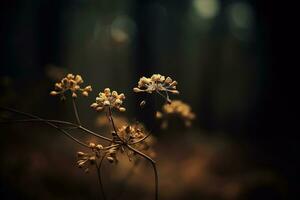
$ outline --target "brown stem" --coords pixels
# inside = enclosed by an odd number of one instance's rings
[[[112,116],[112,112],[110,107],[108,107],[108,117],[110,122],[111,122],[113,129],[117,136],[119,140],[123,143],[125,143],[118,134],[114,121]]]
[[[79,129],[91,134],[97,137],[107,141],[112,142],[112,139],[106,137],[98,134],[82,126],[78,126]]]
[[[155,179],[155,200],[158,200],[158,174],[156,166],[156,162],[151,158],[145,154],[134,148],[129,145],[125,146],[128,148],[139,155],[143,157],[150,162],[154,171]]]
[[[118,193],[117,193],[113,199],[114,200],[120,199],[121,196],[124,192],[125,188],[126,184],[125,186],[126,180],[127,182],[129,178],[130,180],[130,178],[134,173],[135,168],[138,166],[139,162],[139,160],[137,160],[133,165],[132,167],[125,177],[120,181],[122,183],[120,184],[121,186]]]
[[[151,134],[152,133],[149,133],[141,139],[137,141],[133,142],[128,145],[131,145],[136,144],[141,142],[148,138]]]
[[[79,117],[78,110],[76,102],[76,100],[77,99],[73,98],[72,99],[73,108],[77,122],[78,125],[81,125],[80,118]]]
[[[30,118],[32,119],[18,120],[16,121],[19,122],[43,122],[48,124],[48,126],[50,122],[52,125],[50,126],[55,127],[57,126],[53,124],[51,123],[56,123],[61,124],[68,125],[76,127],[81,130],[85,132],[93,135],[104,140],[109,141],[110,141],[111,143],[112,139],[106,137],[98,134],[82,126],[80,126],[76,124],[70,122],[57,120],[49,120],[43,119],[37,116],[27,113],[10,108],[2,107],[0,107],[0,109],[8,111],[14,113],[19,114]],[[73,136],[70,137],[74,138]]]
[[[7,108],[0,107],[0,109],[1,109],[15,113],[29,117],[44,122],[50,126],[54,127],[55,128],[74,141],[79,144],[85,147],[89,148],[90,147],[86,144],[77,139],[71,135],[65,130],[46,120],[44,120],[41,118],[37,116],[27,113],[16,110],[15,109]]]
[[[103,160],[105,156],[105,154],[101,159],[99,165],[96,163],[97,175],[100,188],[101,193],[103,200],[106,200],[106,196],[104,190],[103,184],[101,176],[101,168]]]
[[[98,134],[82,126],[80,126],[76,124],[70,122],[57,120],[50,120],[39,118],[40,119],[34,118],[36,119],[32,119],[16,120],[12,120],[8,121],[8,120],[0,122],[1,123],[21,122],[48,122],[60,124],[68,125],[72,127],[76,128],[90,134],[95,136],[101,139],[112,142],[112,139],[106,137]]]
[[[42,119],[44,120],[36,119],[22,119],[18,120],[9,120],[1,121],[0,123],[11,123],[26,122],[42,122],[47,121],[53,123],[66,125],[76,128],[78,128],[78,125],[75,124],[70,122],[57,120],[50,120]]]

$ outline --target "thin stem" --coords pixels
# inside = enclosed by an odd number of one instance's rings
[[[35,119],[39,120],[46,123],[47,124],[55,128],[74,141],[79,144],[85,147],[89,148],[90,147],[86,144],[77,139],[71,135],[65,130],[46,120],[44,120],[41,118],[40,118],[37,116],[23,112],[13,109],[9,108],[8,108],[0,107],[0,109],[6,110],[11,112],[19,114]]]
[[[109,122],[110,120],[113,128],[113,129],[117,136],[119,140],[123,143],[125,143],[120,137],[118,134],[114,121],[112,116],[112,112],[110,107],[108,107],[108,114]]]
[[[105,149],[110,149],[111,148],[120,146],[120,144],[114,144],[116,145],[112,145],[102,148],[104,149],[107,150]]]
[[[152,133],[149,133],[141,139],[137,141],[133,142],[128,145],[131,145],[136,144],[141,142],[148,138],[151,134]]]
[[[103,160],[105,156],[104,154],[100,161],[99,166],[96,162],[97,175],[100,188],[101,194],[103,198],[103,200],[106,200],[106,196],[104,190],[103,184],[101,176],[101,168]]]
[[[98,134],[82,126],[78,126],[79,129],[83,131],[91,134],[97,137],[107,141],[112,142],[112,139],[106,137]]]
[[[143,157],[150,162],[154,171],[155,179],[155,200],[158,200],[158,174],[156,166],[156,162],[151,158],[145,154],[134,148],[129,145],[126,145],[127,149],[128,148],[139,155]]]
[[[120,186],[121,184],[121,189],[119,191],[115,196],[113,199],[115,200],[120,199],[121,196],[124,192],[126,184],[125,186],[125,184],[128,179],[134,174],[135,169],[138,165],[139,164],[139,160],[137,160],[133,165],[132,167],[125,177],[119,182],[121,182]]]
[[[1,121],[0,123],[11,123],[26,122],[43,122],[47,121],[53,123],[61,124],[70,126],[76,128],[78,128],[78,125],[74,124],[70,122],[57,120],[48,120],[42,119],[44,120],[38,119],[21,119],[19,120],[9,120]]]
[[[55,123],[61,124],[68,125],[76,127],[81,130],[85,132],[93,135],[104,140],[109,141],[110,141],[111,143],[112,139],[106,137],[98,134],[82,126],[80,126],[76,124],[70,122],[57,120],[49,120],[43,119],[37,116],[27,113],[10,108],[2,107],[0,107],[0,109],[8,111],[14,113],[22,115],[33,119],[27,119],[23,121],[26,122],[43,122],[49,124],[50,122],[52,127],[54,124],[51,123]],[[20,121],[21,123],[21,120],[17,120]]]
[[[165,92],[167,99],[168,104],[171,104],[171,98],[170,100],[169,95],[167,91],[165,89]]]
[[[79,117],[78,110],[76,102],[76,99],[74,98],[72,98],[72,102],[75,115],[77,122],[78,125],[81,125],[80,118]]]
[[[157,93],[161,96],[169,103],[171,103],[171,99],[170,101],[169,96],[167,96],[167,97],[163,95],[160,91],[156,90]]]
[[[93,135],[104,140],[108,141],[112,141],[111,139],[104,136],[98,134],[82,126],[80,126],[76,124],[70,122],[57,120],[48,120],[40,118],[38,119],[34,118],[36,119],[32,119],[16,120],[4,121],[0,122],[0,123],[4,123],[19,122],[48,122],[62,124],[71,126],[71,128],[75,128],[83,131]]]

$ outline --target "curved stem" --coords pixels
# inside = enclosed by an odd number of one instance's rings
[[[101,193],[103,200],[106,200],[106,196],[104,190],[103,184],[101,176],[101,168],[103,161],[103,160],[105,156],[105,154],[101,159],[99,165],[96,163],[97,175],[100,188]]]
[[[91,134],[97,137],[107,141],[112,142],[112,139],[106,137],[98,134],[82,126],[78,126],[79,129]]]
[[[154,171],[155,179],[155,200],[158,200],[158,174],[156,166],[156,162],[151,158],[145,154],[134,148],[129,145],[126,145],[127,149],[128,148],[139,155],[143,157],[150,162]]]
[[[76,127],[81,130],[85,132],[93,135],[104,140],[111,142],[113,140],[111,139],[106,137],[98,134],[80,125],[75,124],[70,122],[58,120],[49,120],[43,119],[37,116],[27,113],[17,110],[11,108],[1,107],[0,108],[0,109],[8,111],[14,113],[19,114],[30,118],[32,119],[18,120],[15,121],[19,122],[43,122],[48,124],[51,123],[56,123],[61,124],[68,125]],[[54,124],[50,125],[53,126],[53,125]]]
[[[75,115],[77,122],[78,125],[82,125],[81,124],[80,120],[77,106],[76,101],[76,99],[74,98],[72,98],[72,102]]]
[[[89,148],[90,147],[86,144],[77,139],[71,135],[65,130],[46,120],[44,120],[41,118],[37,116],[27,113],[16,110],[15,109],[7,108],[0,107],[0,109],[6,110],[12,112],[29,117],[34,119],[39,120],[46,123],[47,124],[55,128],[74,141],[79,144],[85,147]]]
[[[60,124],[69,125],[72,127],[70,128],[75,128],[83,131],[104,140],[109,141],[110,141],[111,143],[112,139],[106,137],[98,134],[82,126],[80,126],[76,124],[70,122],[57,120],[49,120],[40,118],[38,119],[34,118],[34,119],[15,120],[12,120],[8,121],[8,120],[0,122],[1,123],[21,122],[49,122],[56,123]]]
[[[110,120],[113,128],[113,129],[117,136],[119,140],[123,143],[125,143],[120,137],[118,134],[114,121],[112,116],[112,112],[110,107],[108,107],[108,114],[109,122]]]
[[[131,143],[128,145],[133,145],[141,142],[148,138],[151,134],[152,133],[149,133],[141,139],[137,141]]]
[[[50,120],[42,119],[44,120],[38,119],[21,119],[19,120],[9,120],[1,121],[0,123],[11,123],[26,122],[43,122],[47,121],[53,123],[61,124],[70,126],[76,128],[78,128],[78,125],[74,124],[70,122],[57,120]]]
[[[167,96],[167,97],[163,95],[160,91],[156,90],[157,93],[161,96],[169,103],[171,103],[171,99],[170,101],[169,96]]]
[[[133,165],[132,167],[125,177],[120,181],[121,183],[121,188],[118,193],[117,193],[113,199],[114,200],[120,199],[121,196],[124,192],[126,184],[125,186],[126,181],[134,174],[135,167],[136,168],[138,166],[139,162],[138,161],[140,160],[137,160]]]

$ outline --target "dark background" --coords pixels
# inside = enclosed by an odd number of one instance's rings
[[[190,104],[197,116],[192,129],[188,131],[181,127],[180,131],[200,137],[200,144],[204,143],[214,147],[220,145],[217,141],[231,144],[229,156],[225,153],[218,165],[220,177],[236,176],[235,172],[228,172],[227,168],[236,169],[232,165],[241,157],[239,170],[241,174],[251,171],[262,171],[258,176],[263,178],[269,172],[272,181],[265,183],[259,179],[250,187],[245,186],[243,190],[235,196],[223,197],[197,189],[191,194],[189,190],[183,190],[177,198],[232,199],[293,199],[298,192],[297,159],[298,132],[296,126],[295,104],[291,100],[291,95],[297,93],[289,61],[291,49],[283,48],[282,43],[291,43],[289,36],[280,33],[290,32],[291,27],[287,25],[287,9],[270,1],[250,1],[227,0],[211,1],[207,4],[200,0],[190,1],[171,0],[159,1],[145,1],[57,0],[31,1],[2,0],[0,4],[1,14],[0,38],[1,50],[0,69],[1,106],[12,107],[49,118],[60,118],[64,115],[72,120],[71,108],[47,96],[57,78],[56,72],[70,72],[82,74],[87,83],[92,84],[96,92],[106,87],[117,88],[127,94],[128,116],[145,122],[149,127],[155,126],[155,121],[148,115],[157,105],[150,105],[150,109],[140,113],[136,105],[139,101],[136,95],[129,93],[141,75],[149,76],[154,73],[169,75],[178,81],[182,99]],[[64,179],[46,178],[59,176],[54,172],[48,171],[49,163],[40,169],[42,178],[37,175],[30,179],[31,187],[24,187],[28,173],[26,159],[41,147],[42,157],[63,152],[62,158],[71,157],[74,148],[68,142],[62,151],[56,142],[48,147],[41,145],[48,140],[55,141],[57,135],[47,132],[45,138],[40,131],[48,128],[32,125],[4,125],[1,134],[1,164],[0,193],[3,199],[46,199],[73,198],[72,191],[79,186],[69,183],[78,180],[76,176],[67,182],[68,176]],[[83,195],[77,198],[92,198],[95,192],[92,188],[78,192]],[[91,125],[95,114],[83,109],[82,115]],[[164,142],[171,140],[156,134],[162,152]],[[66,160],[62,168],[61,173],[70,168],[73,160]],[[33,196],[38,179],[43,191]],[[86,102],[82,102],[80,106],[88,106],[95,94]],[[175,133],[174,143],[181,138]],[[14,155],[14,162],[5,160]],[[129,191],[134,191],[135,185],[131,185]],[[237,184],[245,185],[243,181],[237,181]],[[59,144],[65,145],[63,137]],[[175,132],[179,127],[170,127]],[[22,132],[26,128],[26,137]],[[66,190],[60,190],[70,184]],[[161,195],[167,200],[168,195]],[[75,171],[75,175],[82,173]],[[110,192],[116,192],[110,188]]]

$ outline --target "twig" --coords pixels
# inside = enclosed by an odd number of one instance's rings
[[[35,119],[42,121],[51,126],[55,128],[74,141],[79,144],[85,147],[89,148],[90,147],[86,144],[77,139],[71,135],[65,130],[46,120],[44,120],[41,118],[40,118],[37,116],[27,113],[19,111],[14,109],[8,108],[0,107],[0,109],[8,111],[22,115]]]
[[[128,148],[139,155],[143,157],[150,162],[154,171],[155,179],[155,200],[158,200],[158,175],[156,166],[156,162],[151,158],[145,154],[132,147],[129,145],[125,146]]]
[[[88,133],[93,135],[104,140],[111,142],[113,140],[111,139],[106,137],[98,134],[80,125],[75,124],[71,122],[64,121],[58,120],[49,120],[43,119],[37,116],[27,113],[17,110],[11,108],[1,107],[0,108],[0,109],[4,110],[18,114],[31,118],[33,119],[25,119],[24,122],[38,122],[51,123],[55,123],[68,125],[76,127],[81,130]],[[23,121],[19,120],[17,120],[21,122]]]
[[[103,200],[106,200],[106,196],[104,190],[103,184],[101,176],[101,168],[103,161],[103,160],[105,157],[105,156],[104,154],[99,163],[99,166],[96,162],[97,175],[100,188],[101,194],[103,198]]]
[[[112,142],[112,139],[106,137],[98,134],[82,126],[78,126],[79,129],[83,131],[91,134],[97,137],[107,141]]]
[[[139,161],[138,159],[134,164],[133,166],[124,178],[120,181],[121,183],[121,189],[113,199],[114,200],[120,199],[119,198],[123,193],[125,189],[125,184],[124,184],[134,173],[134,171],[135,169],[137,165],[138,167]]]
[[[118,134],[114,121],[112,116],[112,112],[110,107],[108,107],[108,114],[109,122],[110,120],[113,128],[113,129],[117,136],[119,140],[123,143],[125,143]]]
[[[76,101],[76,100],[73,96],[72,98],[72,102],[75,115],[77,122],[78,125],[82,125],[81,124],[80,120],[77,106]]]
[[[128,145],[133,145],[141,142],[148,138],[151,134],[152,133],[149,133],[141,139],[137,141],[131,143]]]

